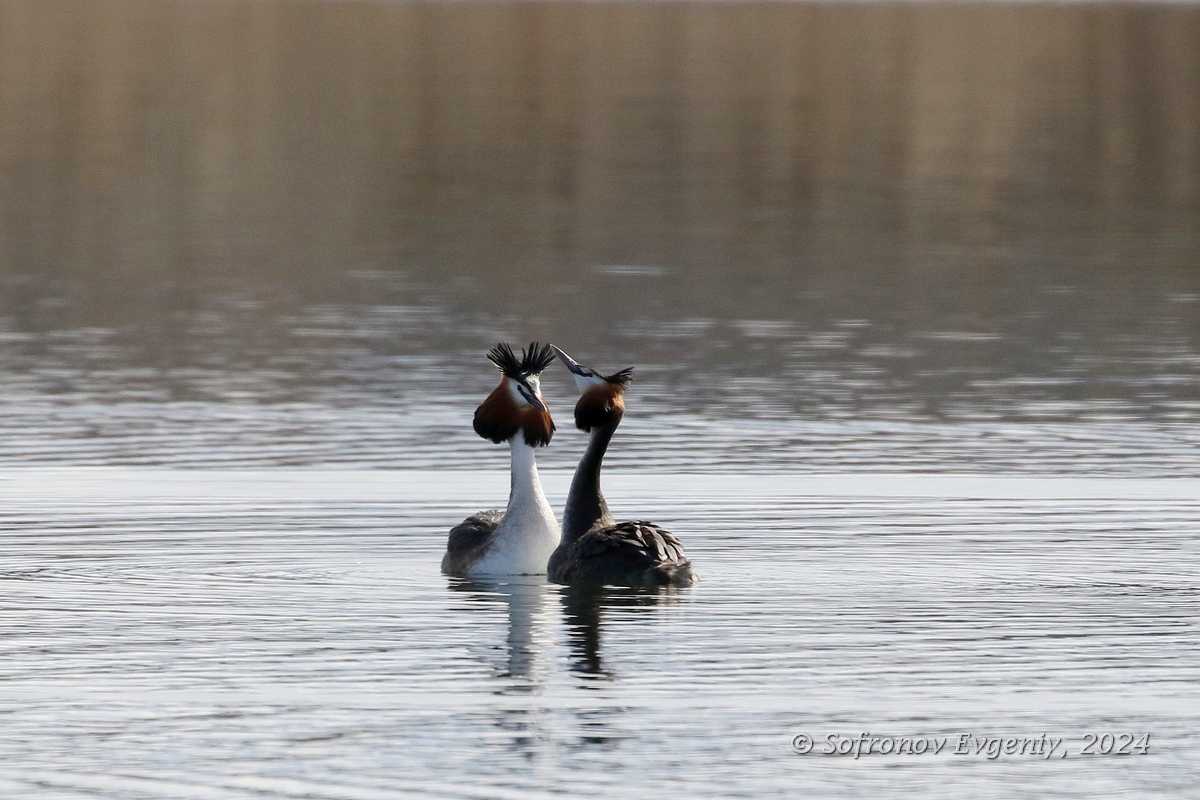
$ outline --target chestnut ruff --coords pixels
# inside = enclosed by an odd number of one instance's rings
[[[525,443],[533,447],[541,447],[549,443],[556,429],[550,413],[530,406],[521,406],[517,404],[508,385],[509,377],[505,376],[500,383],[475,411],[473,426],[478,435],[497,444],[509,441],[519,429],[524,433]]]
[[[594,428],[600,428],[619,423],[623,416],[625,409],[623,394],[625,387],[623,383],[609,383],[586,390],[577,402],[574,413],[576,427],[585,432],[589,432]]]

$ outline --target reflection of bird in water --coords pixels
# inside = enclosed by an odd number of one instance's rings
[[[616,608],[641,608],[646,609],[678,601],[677,588],[666,586],[603,586],[595,584],[569,585],[562,590],[562,600],[569,647],[572,661],[572,671],[588,677],[609,677],[611,673],[603,668],[601,649],[601,625],[604,611]]]
[[[690,561],[685,555],[681,544],[674,535],[654,523],[642,521],[615,523],[600,489],[600,473],[603,457],[624,413],[624,392],[632,377],[632,368],[605,375],[577,363],[555,346],[554,352],[571,372],[581,393],[575,409],[576,426],[590,434],[589,444],[575,472],[564,511],[561,542],[550,557],[547,571],[552,581],[569,584],[582,583],[631,585],[690,585],[697,580]]]
[[[503,604],[507,614],[506,656],[503,666],[496,670],[497,677],[528,679],[536,678],[547,621],[545,612],[548,594],[548,584],[539,576],[501,583],[466,579],[451,579],[450,590],[467,594],[470,600],[491,604]]]
[[[540,577],[529,576],[499,582],[451,577],[449,590],[467,597],[470,602],[503,609],[507,619],[503,662],[492,664],[494,677],[522,679],[517,683],[505,686],[505,691],[526,692],[536,687],[550,628],[546,607],[553,590],[561,592],[564,624],[573,672],[592,678],[607,678],[610,674],[602,664],[602,625],[605,615],[615,610],[648,611],[680,601],[681,595],[676,586],[603,586],[592,584],[555,587]],[[485,660],[492,661],[498,647],[489,644],[481,651],[488,654]]]
[[[453,578],[449,582],[450,591],[461,594],[470,602],[505,610],[507,617],[507,630],[503,649],[494,642],[478,641],[478,648],[472,648],[491,669],[496,694],[515,696],[535,695],[542,690],[546,668],[543,654],[547,645],[550,617],[547,612],[550,593],[557,588],[546,582],[544,576],[507,578],[504,582]],[[539,708],[500,706],[482,715],[507,742],[507,747],[527,761],[537,759],[544,754],[552,738],[546,729],[549,719]],[[479,637],[479,631],[473,629],[474,636]],[[480,617],[472,614],[473,621]]]
[[[504,575],[545,574],[548,557],[560,541],[560,530],[553,511],[545,497],[536,468],[535,448],[549,444],[555,428],[548,409],[541,395],[538,376],[553,359],[549,346],[539,346],[535,341],[518,358],[507,344],[500,344],[488,354],[489,359],[501,369],[501,382],[476,410],[473,426],[478,435],[495,443],[509,442],[511,454],[511,489],[507,510],[494,509],[473,515],[451,529],[441,568],[446,574],[471,577]]]

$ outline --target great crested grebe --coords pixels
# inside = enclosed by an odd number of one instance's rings
[[[502,343],[488,353],[488,357],[502,372],[501,382],[475,411],[473,426],[477,434],[498,444],[507,441],[511,451],[511,488],[507,510],[492,509],[473,515],[451,529],[441,568],[447,574],[464,577],[535,574],[545,574],[548,558],[560,541],[560,528],[542,489],[536,466],[535,448],[549,444],[555,429],[550,413],[541,395],[538,376],[554,358],[550,346],[533,343],[517,357],[508,345]]]
[[[653,523],[644,521],[615,523],[600,489],[601,462],[624,413],[624,390],[632,378],[632,367],[607,376],[577,363],[553,344],[553,351],[571,372],[581,393],[574,412],[577,427],[590,434],[590,442],[575,472],[564,511],[561,542],[551,555],[547,570],[551,581],[567,584],[675,585],[684,586],[694,584],[696,577],[679,541],[674,535]]]

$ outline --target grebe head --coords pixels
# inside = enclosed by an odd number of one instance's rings
[[[555,427],[548,408],[540,391],[539,375],[554,358],[550,346],[533,342],[517,356],[508,344],[500,343],[488,353],[488,357],[502,372],[500,383],[476,410],[473,425],[477,434],[498,444],[510,439],[519,431],[523,431],[526,444],[535,447],[545,446],[551,440]]]
[[[633,368],[626,368],[607,375],[578,363],[556,346],[551,345],[553,352],[563,363],[571,373],[581,394],[575,408],[575,420],[577,428],[589,433],[593,428],[619,424],[624,412],[624,390],[633,379]]]

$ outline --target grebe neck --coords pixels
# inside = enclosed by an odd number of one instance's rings
[[[536,464],[535,448],[527,444],[522,431],[518,431],[509,441],[511,458],[510,495],[508,506],[509,510],[517,507],[532,504],[546,503]]]
[[[572,542],[597,525],[613,525],[614,521],[600,489],[601,466],[604,456],[619,423],[592,429],[589,444],[576,469],[565,506],[562,530],[562,543]]]
[[[545,574],[548,560],[560,540],[560,527],[544,494],[537,470],[534,448],[526,443],[523,432],[519,430],[510,440],[511,462],[511,485],[509,502],[503,518],[493,535],[488,553],[467,572],[472,576],[531,574]]]

